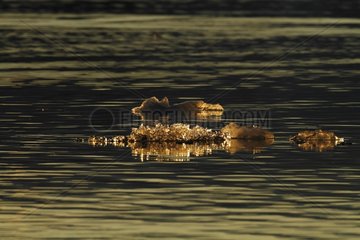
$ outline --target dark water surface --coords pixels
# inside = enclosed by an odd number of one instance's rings
[[[62,13],[87,13],[91,12],[96,13],[102,12],[111,13],[152,14],[179,15],[186,14],[195,15],[202,14],[200,15],[235,16],[277,16],[326,17],[352,17],[359,18],[360,4],[359,0],[270,0],[174,0],[157,0],[155,1],[143,0],[55,0],[5,0],[0,2],[0,12],[13,12]]]
[[[61,239],[65,238],[104,239],[185,239],[356,239],[360,237],[360,189],[359,132],[360,20],[351,19],[299,18],[228,18],[173,16],[91,15],[60,15],[2,14],[0,18],[0,78],[1,118],[0,233],[1,239]],[[75,137],[85,137],[95,133],[89,125],[89,114],[98,107],[110,109],[117,117],[119,111],[139,105],[141,97],[168,96],[171,102],[200,99],[217,101],[227,110],[255,111],[263,108],[271,112],[270,129],[276,136],[275,143],[258,154],[242,153],[231,155],[223,151],[215,151],[209,156],[192,157],[186,162],[140,161],[139,157],[132,156],[130,149],[109,147],[97,148],[73,142]],[[351,146],[339,146],[328,152],[304,152],[287,142],[288,137],[300,130],[319,127],[331,131],[354,142]],[[117,126],[102,135],[125,134],[130,128]]]

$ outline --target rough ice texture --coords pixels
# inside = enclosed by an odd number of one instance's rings
[[[207,143],[216,142],[220,143],[226,141],[230,139],[229,135],[220,131],[214,131],[210,129],[204,128],[197,125],[192,127],[190,125],[178,123],[169,125],[159,123],[154,126],[146,126],[142,124],[137,128],[133,128],[131,132],[128,136],[118,136],[112,137],[96,136],[92,136],[88,138],[88,142],[92,145],[105,145],[109,144],[121,146],[129,143],[133,143],[140,142],[138,143],[151,142],[164,142],[187,143],[191,143],[200,142]],[[79,139],[81,141],[85,140]]]
[[[169,125],[157,124],[154,126],[146,126],[142,125],[137,128],[133,128],[129,136],[117,136],[113,137],[93,136],[89,137],[87,141],[90,145],[97,146],[105,146],[109,145],[119,147],[130,147],[134,156],[138,156],[143,161],[148,160],[171,161],[188,161],[191,156],[202,156],[211,154],[215,150],[222,150],[234,154],[238,152],[244,152],[259,153],[265,147],[272,145],[275,139],[271,138],[266,138],[258,132],[250,138],[249,135],[244,135],[237,132],[234,136],[240,139],[231,140],[231,132],[225,131],[216,131],[198,126],[192,126],[180,123]],[[223,129],[227,130],[239,131],[240,126],[231,124]],[[252,129],[257,132],[258,128],[246,128],[246,133]]]
[[[227,125],[219,131],[216,131],[198,126],[191,126],[187,124],[178,123],[169,125],[159,123],[154,126],[146,126],[142,124],[137,128],[133,128],[131,132],[128,136],[117,136],[109,138],[92,136],[87,140],[96,144],[112,143],[119,144],[129,142],[170,142],[183,143],[206,142],[223,142],[232,139],[259,140],[274,139],[274,135],[270,131],[255,127],[246,127],[240,126],[234,123],[231,123]]]
[[[139,156],[142,160],[146,160],[151,156],[156,156],[155,160],[178,160],[190,157],[190,155],[199,156],[210,154],[212,150],[224,150],[232,154],[239,152],[247,152],[258,153],[265,147],[272,145],[274,141],[274,135],[270,131],[255,127],[246,127],[240,126],[234,123],[230,123],[219,131],[215,131],[198,126],[191,127],[186,124],[178,124],[168,125],[158,124],[152,127],[142,125],[138,128],[133,128],[129,136],[99,137],[93,136],[88,138],[88,143],[94,146],[100,146],[111,145],[119,147],[131,147],[133,155]],[[332,150],[339,144],[344,144],[344,139],[336,136],[333,132],[320,130],[315,130],[311,131],[307,130],[301,132],[290,138],[290,141],[296,144],[301,150],[308,151],[317,151],[319,152]]]
[[[337,137],[333,132],[320,130],[306,130],[298,133],[294,136],[290,138],[290,140],[297,143],[301,143],[312,140],[323,141],[329,141],[334,140],[334,142],[337,138]]]
[[[337,145],[343,143],[344,139],[336,136],[335,133],[329,131],[317,130],[306,130],[298,133],[294,136],[289,139],[292,142],[296,144],[301,149],[305,151],[316,151],[321,152],[330,150],[334,149]]]
[[[274,139],[274,134],[267,130],[258,127],[254,127],[240,126],[238,124],[234,123],[230,123],[220,130],[222,131],[221,132],[229,136],[233,139],[240,139],[259,140],[270,139]]]
[[[148,126],[142,125],[138,128],[133,128],[131,133],[129,136],[129,141],[138,142],[174,142],[181,143],[204,142],[219,142],[224,141],[229,138],[226,134],[218,131],[215,131],[198,126],[191,127],[190,125],[180,123],[169,125],[164,125],[159,123],[154,126]]]
[[[132,113],[138,116],[145,117],[153,113],[170,112],[174,113],[175,112],[180,112],[190,117],[195,117],[204,118],[212,116],[222,116],[224,109],[220,104],[214,104],[206,103],[202,100],[196,101],[188,101],[177,104],[171,106],[167,97],[165,97],[161,100],[155,97],[151,97],[143,101],[141,105],[132,109]]]

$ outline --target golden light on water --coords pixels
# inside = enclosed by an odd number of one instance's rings
[[[360,235],[358,223],[360,206],[358,146],[359,119],[358,80],[360,19],[316,17],[216,17],[205,15],[156,15],[37,13],[2,13],[0,17],[1,39],[0,59],[1,123],[0,195],[2,200],[0,215],[0,239],[49,239],[53,238],[106,239],[312,239],[358,239]],[[178,102],[202,100],[206,103],[221,104],[225,110],[248,110],[269,109],[271,113],[271,124],[268,129],[277,136],[275,141],[231,140],[220,143],[181,143],[169,142],[125,143],[120,139],[116,141],[94,141],[78,143],[72,140],[93,135],[114,136],[129,133],[132,124],[115,122],[114,128],[104,132],[97,132],[89,126],[89,114],[97,107],[109,109],[118,117],[118,109],[132,110],[144,101],[124,90],[124,86],[138,91],[147,96],[170,97],[171,106]],[[320,129],[332,130],[337,136],[352,140],[356,143],[348,146],[332,141],[311,141],[295,144],[289,143],[289,137],[305,129]],[[223,91],[228,92],[215,102],[207,101]],[[232,122],[233,118],[217,119],[213,122],[223,121]],[[199,117],[207,119],[209,114],[204,111]]]

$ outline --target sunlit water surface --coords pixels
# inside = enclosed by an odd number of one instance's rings
[[[0,238],[82,239],[255,239],[355,239],[360,237],[360,191],[359,132],[360,20],[348,19],[242,18],[191,17],[183,16],[59,15],[3,14],[0,18],[0,75],[1,131],[0,192],[2,201],[0,208]],[[226,110],[247,111],[268,110],[271,114],[268,127],[276,136],[275,143],[254,154],[248,151],[231,154],[221,150],[198,156],[193,155],[186,161],[143,161],[128,148],[98,147],[73,142],[74,138],[95,134],[108,135],[126,134],[131,126],[120,122],[120,112],[139,105],[142,97],[168,96],[171,102],[200,99],[213,100],[223,105]],[[288,143],[288,137],[300,130],[320,128],[333,131],[339,136],[352,140],[353,145],[336,147],[332,152],[304,152]],[[116,126],[108,131],[99,133],[89,126],[89,117],[95,108],[106,108],[114,113]],[[108,113],[97,115],[106,127],[110,122]]]

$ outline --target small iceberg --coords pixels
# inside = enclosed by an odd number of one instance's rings
[[[290,137],[289,141],[297,145],[301,150],[306,151],[314,151],[319,152],[328,151],[334,149],[337,145],[344,144],[345,142],[344,138],[341,138],[335,135],[335,133],[329,131],[319,130],[306,130],[298,133],[294,136]]]
[[[180,123],[167,125],[159,123],[153,126],[149,126],[141,125],[137,128],[133,128],[130,134],[125,136],[103,137],[105,136],[92,136],[87,139],[77,139],[81,142],[87,142],[93,146],[101,146],[130,147],[134,156],[138,156],[143,161],[149,160],[166,161],[189,161],[190,156],[203,156],[211,154],[214,150],[221,150],[233,154],[240,152],[246,152],[254,154],[261,152],[262,149],[273,144],[274,140],[274,136],[271,132],[255,127],[242,127],[234,123],[230,123],[218,131],[202,127],[197,125],[193,126]]]
[[[207,103],[201,100],[197,101],[186,101],[178,104],[170,105],[169,101],[167,97],[165,97],[161,100],[155,97],[151,97],[143,101],[141,105],[132,109],[132,113],[143,118],[141,119],[153,119],[159,115],[165,118],[173,116],[182,116],[188,118],[207,118],[215,116],[219,117],[223,114],[224,108],[219,104],[213,104]]]
[[[142,124],[137,128],[133,128],[130,134],[126,136],[105,137],[103,136],[92,136],[88,138],[88,142],[94,145],[105,145],[109,143],[120,145],[122,144],[141,142],[139,143],[154,142],[164,142],[187,143],[204,142],[202,143],[217,142],[223,142],[229,140],[230,136],[226,133],[220,131],[216,131],[202,127],[197,125],[193,127],[187,124],[178,123],[169,125],[165,124],[158,123],[153,126],[146,126]]]
[[[202,127],[197,125],[193,126],[186,124],[179,123],[173,124],[164,124],[158,123],[153,126],[146,126],[142,124],[137,128],[133,128],[130,134],[126,136],[121,136],[109,137],[111,138],[92,136],[87,141],[101,144],[104,143],[112,143],[143,142],[169,142],[184,143],[207,142],[223,142],[231,139],[254,140],[259,140],[274,139],[274,135],[270,131],[256,127],[248,127],[240,126],[234,123],[230,123],[219,131],[214,130]]]

